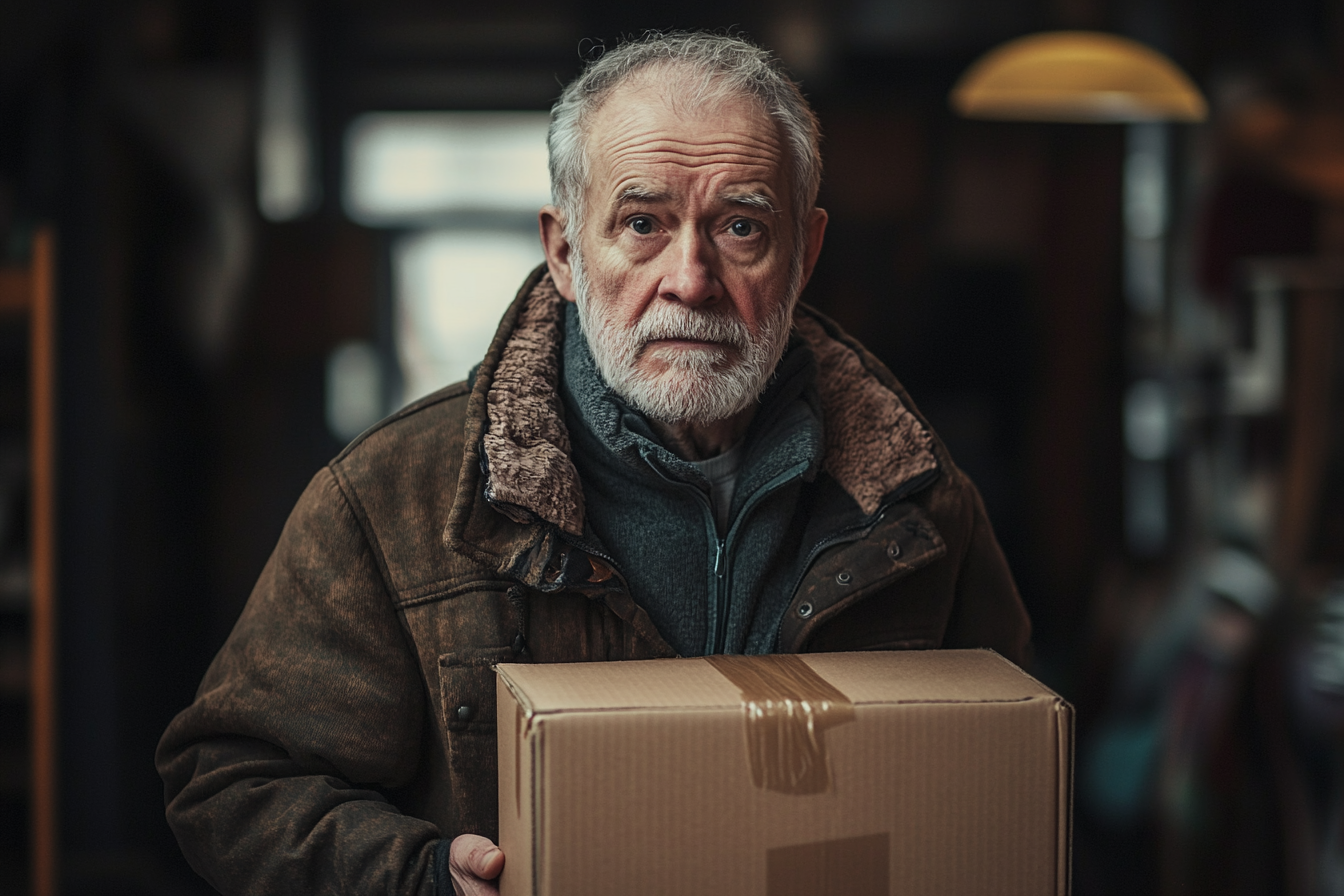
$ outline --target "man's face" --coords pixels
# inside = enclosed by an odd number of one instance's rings
[[[592,118],[587,146],[591,170],[577,246],[568,248],[572,285],[557,277],[562,293],[578,302],[583,326],[600,371],[617,393],[646,414],[667,422],[708,422],[733,416],[756,400],[774,369],[787,339],[794,303],[816,254],[809,245],[800,256],[788,171],[788,155],[777,126],[747,100],[728,101],[708,110],[685,110],[669,99],[676,85],[640,79],[619,88]]]

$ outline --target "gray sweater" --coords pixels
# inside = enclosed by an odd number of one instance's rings
[[[709,495],[709,483],[696,467],[663,446],[645,418],[615,395],[601,378],[580,329],[576,308],[567,306],[561,392],[587,508],[586,547],[611,558],[662,635],[682,655],[773,652],[779,625],[808,557],[803,537],[823,452],[823,430],[815,389],[816,363],[802,340],[791,340],[747,432],[725,534],[719,535]]]

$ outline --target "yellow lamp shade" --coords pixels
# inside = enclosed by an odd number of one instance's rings
[[[960,115],[976,118],[1077,122],[1200,121],[1207,117],[1207,103],[1193,82],[1166,56],[1136,41],[1100,32],[1064,31],[1031,35],[1008,42],[985,54],[965,72],[951,93],[951,104]]]

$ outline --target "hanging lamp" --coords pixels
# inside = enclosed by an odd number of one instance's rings
[[[975,118],[1091,123],[1161,121],[1204,121],[1208,107],[1198,88],[1170,58],[1136,41],[1105,33],[1085,31],[1058,31],[1030,35],[1007,42],[984,55],[965,72],[950,94],[951,105],[960,115]]]

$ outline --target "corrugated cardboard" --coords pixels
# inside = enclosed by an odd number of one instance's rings
[[[1061,698],[989,650],[804,654],[762,670],[784,692],[801,687],[803,701],[783,700],[786,732],[771,734],[760,726],[780,723],[780,700],[752,703],[736,682],[738,667],[716,668],[713,658],[557,665],[500,665],[498,694],[501,846],[506,854],[501,896],[587,896],[641,894],[733,894],[739,896],[911,894],[1062,894],[1068,891],[1071,811],[1072,710]],[[797,763],[810,750],[821,758],[824,776],[771,778],[761,765]]]

